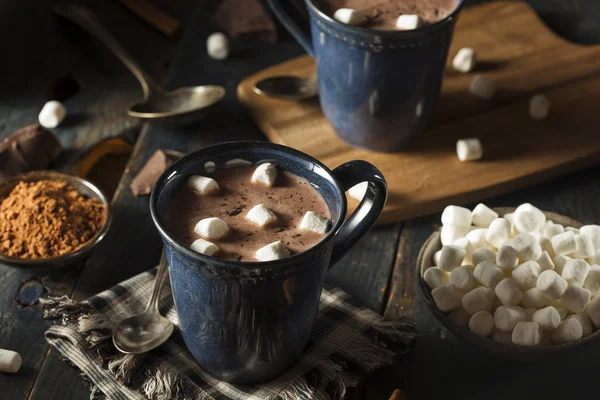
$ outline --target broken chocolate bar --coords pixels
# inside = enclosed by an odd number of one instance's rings
[[[269,43],[274,43],[277,39],[277,32],[275,24],[260,2],[257,0],[223,0],[218,8],[212,18],[212,22],[225,31],[230,38],[235,38],[241,35],[248,34],[258,34],[259,38]]]
[[[182,157],[182,153],[175,151],[158,149],[149,159],[144,166],[138,173],[132,181],[130,185],[130,188],[134,196],[147,195],[150,193],[155,182],[162,173],[165,170],[178,159]]]

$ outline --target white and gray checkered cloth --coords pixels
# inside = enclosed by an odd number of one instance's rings
[[[384,321],[381,316],[369,310],[353,306],[349,295],[340,290],[323,290],[318,315],[310,341],[301,358],[291,369],[276,379],[259,385],[243,386],[230,384],[216,379],[204,372],[187,350],[178,331],[163,345],[150,353],[138,356],[121,354],[113,347],[110,330],[121,321],[144,311],[152,292],[156,270],[152,269],[81,302],[74,302],[66,297],[42,299],[42,305],[45,309],[45,318],[58,320],[45,334],[47,341],[61,353],[64,358],[81,370],[92,391],[92,399],[130,400],[135,399],[169,400],[174,399],[254,400],[331,399],[343,397],[347,387],[358,384],[357,372],[368,373],[379,367],[393,363],[396,357],[408,351],[415,336],[415,323],[411,320]],[[162,291],[160,307],[162,313],[177,326],[178,321],[168,283]]]

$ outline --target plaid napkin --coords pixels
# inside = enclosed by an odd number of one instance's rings
[[[290,370],[272,381],[257,385],[234,385],[215,379],[202,370],[186,348],[178,330],[162,347],[143,355],[125,355],[118,352],[112,344],[111,331],[121,320],[143,312],[152,292],[156,268],[138,275],[84,301],[75,302],[66,297],[42,299],[44,318],[58,320],[45,334],[47,341],[59,351],[64,358],[81,370],[92,391],[91,399],[108,398],[112,400],[150,399],[163,400],[178,399],[253,400],[330,399],[343,397],[347,387],[358,384],[357,372],[368,372],[393,362],[395,358],[409,350],[415,335],[415,324],[413,320],[383,321],[381,316],[369,310],[352,306],[350,296],[340,290],[323,290],[318,316],[310,341],[301,358]],[[160,302],[161,313],[177,326],[178,320],[168,282],[162,290]]]

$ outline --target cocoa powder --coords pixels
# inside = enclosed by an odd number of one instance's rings
[[[106,220],[106,211],[104,205],[95,199],[87,198],[66,182],[54,180],[43,180],[35,182],[20,182],[0,204],[0,252],[13,257],[32,259],[50,258],[73,252],[82,246],[100,230]]]

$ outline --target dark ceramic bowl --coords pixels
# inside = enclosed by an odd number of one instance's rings
[[[418,255],[417,264],[421,293],[429,309],[443,326],[458,338],[467,341],[477,348],[494,355],[507,359],[529,362],[541,360],[547,357],[561,355],[569,350],[582,348],[597,340],[600,336],[600,329],[589,336],[573,342],[557,345],[551,345],[532,347],[526,347],[513,344],[506,344],[495,341],[488,337],[481,337],[460,326],[450,319],[448,315],[439,310],[423,277],[424,272],[432,263],[433,255],[442,247],[440,239],[440,230],[438,229],[425,242]],[[582,225],[579,221],[557,214],[549,212],[544,212],[548,219],[563,225],[578,228]],[[514,212],[515,208],[496,208],[495,210],[499,215]]]
[[[51,269],[73,264],[87,256],[92,250],[105,236],[110,226],[112,218],[110,203],[98,187],[86,180],[78,177],[62,173],[51,171],[34,171],[25,174],[19,175],[0,184],[0,199],[5,198],[16,185],[21,181],[32,182],[43,180],[50,180],[65,181],[85,196],[99,201],[105,206],[106,216],[104,224],[100,230],[86,243],[75,251],[56,257],[41,259],[25,259],[13,257],[0,253],[0,263],[6,264],[13,267],[37,269]]]

